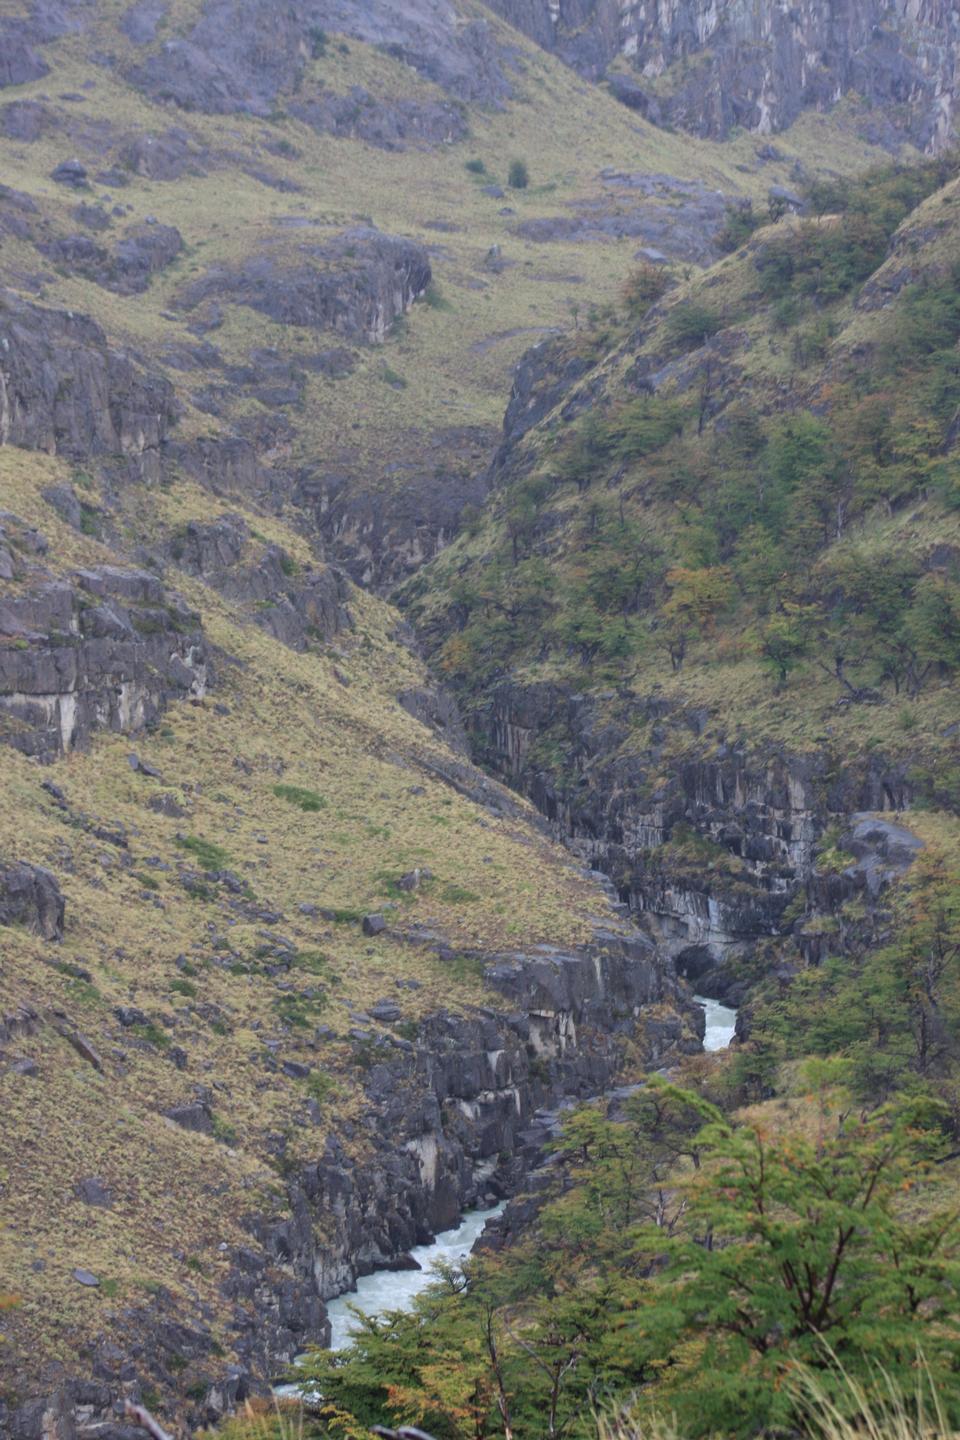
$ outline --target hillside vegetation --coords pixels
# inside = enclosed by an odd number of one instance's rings
[[[554,403],[529,433],[508,431],[498,460],[498,492],[470,532],[407,588],[414,613],[435,630],[440,668],[478,702],[506,676],[583,688],[616,684],[621,701],[655,687],[664,699],[705,711],[709,737],[768,737],[802,749],[829,732],[838,746],[909,750],[915,762],[951,750],[958,647],[958,417],[957,190],[952,161],[881,171],[851,185],[814,186],[808,216],[767,223],[745,211],[732,213],[730,245],[746,230],[750,238],[728,258],[687,282],[646,266],[633,273],[622,295],[629,316],[543,347],[535,380]],[[547,392],[573,355],[583,378]],[[942,798],[953,783],[949,764],[926,779]]]
[[[916,61],[923,90],[896,123],[869,122],[863,96],[788,106],[776,141],[725,121],[700,139],[644,117],[509,26],[513,1],[185,0],[65,4],[11,0],[0,17],[0,1429],[15,1440],[132,1440],[122,1403],[146,1404],[179,1437],[220,1423],[329,1332],[325,1302],[481,1207],[530,1190],[466,1280],[451,1275],[410,1314],[371,1323],[345,1361],[315,1361],[331,1406],[320,1429],[354,1437],[385,1416],[424,1424],[442,1440],[591,1434],[597,1404],[619,1437],[673,1407],[689,1434],[750,1434],[797,1419],[784,1370],[821,1366],[821,1338],[856,1369],[865,1348],[908,1384],[917,1315],[930,1323],[926,1362],[955,1425],[955,1186],[960,612],[960,183],[955,155],[924,155],[938,64]],[[703,1014],[683,980],[741,1007],[737,1045],[723,1061],[703,1060]],[[664,1069],[673,1078],[616,1108],[573,1106]],[[769,1141],[776,1223],[750,1178]],[[785,1265],[809,1264],[804,1303]],[[732,1312],[727,1262],[749,1300]]]

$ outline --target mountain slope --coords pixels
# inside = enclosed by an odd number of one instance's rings
[[[872,147],[847,135],[842,119],[810,118],[770,159],[748,135],[727,147],[671,135],[627,112],[478,6],[412,5],[397,15],[388,7],[299,5],[277,24],[274,6],[213,4],[202,6],[71,7],[56,18],[36,6],[8,24],[27,37],[42,71],[0,97],[4,161],[3,231],[6,281],[50,303],[94,314],[116,340],[146,352],[168,370],[192,433],[239,435],[267,468],[260,486],[299,506],[361,581],[389,582],[413,569],[452,535],[463,507],[483,501],[476,482],[499,425],[511,367],[532,340],[612,301],[638,247],[699,263],[712,258],[727,195],[764,203],[771,186],[790,190],[796,165],[849,172],[866,163]],[[515,190],[505,182],[511,159],[526,160],[530,184]],[[402,256],[406,275],[395,295],[389,277]]]
[[[871,647],[822,679],[812,649],[847,613],[815,613],[798,564],[776,562],[784,615],[807,628],[786,676],[805,696],[789,716],[758,652],[771,559],[738,547],[744,494],[723,492],[732,524],[707,513],[715,460],[735,474],[752,431],[728,438],[730,412],[750,401],[768,450],[775,413],[857,408],[849,361],[936,311],[950,334],[955,182],[932,168],[885,178],[867,234],[853,233],[863,203],[841,187],[850,220],[759,229],[733,259],[718,259],[740,236],[877,159],[851,104],[800,117],[773,149],[744,133],[723,144],[668,132],[630,113],[478,4],[250,0],[37,4],[6,6],[0,33],[0,788],[0,1089],[9,1121],[0,1140],[0,1429],[20,1440],[126,1439],[114,1407],[129,1396],[181,1427],[214,1422],[326,1329],[323,1301],[457,1218],[463,1206],[517,1192],[548,1134],[536,1113],[698,1048],[702,1021],[674,967],[698,974],[776,934],[830,814],[952,791],[952,659],[904,673],[909,719],[859,693],[880,682]],[[847,502],[843,525],[916,557],[899,598],[953,584],[953,370],[918,351],[909,361],[941,429],[935,436],[897,399],[908,456],[882,442],[866,479],[888,489]],[[458,710],[425,668],[406,620],[375,593],[410,575],[409,606],[467,705],[480,753],[531,793],[550,819],[472,764]],[[837,228],[854,259],[827,298],[794,287],[795,251]],[[838,777],[814,707],[852,686],[858,698],[829,721],[851,761]],[[534,338],[555,335],[521,363],[503,445],[496,445],[512,367]],[[652,926],[644,935],[587,859],[609,872]],[[929,777],[913,779],[902,756],[920,748]],[[761,271],[787,287],[757,299]],[[713,990],[758,978],[722,971]],[[870,449],[866,418],[849,443]]]
[[[620,341],[590,333],[541,348],[520,370],[487,508],[472,530],[407,587],[414,614],[433,637],[438,663],[468,699],[478,753],[525,788],[639,909],[694,970],[754,953],[758,936],[780,936],[793,898],[798,936],[806,913],[800,900],[824,832],[856,811],[956,805],[957,426],[956,181],[937,165],[925,172],[891,173],[821,199],[845,210],[759,229],[735,255],[655,301],[639,301],[646,314]],[[662,277],[641,272],[632,291],[662,287]]]

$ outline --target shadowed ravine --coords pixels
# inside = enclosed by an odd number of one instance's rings
[[[355,1289],[330,1301],[326,1307],[331,1329],[329,1349],[345,1349],[358,1325],[357,1311],[364,1316],[380,1316],[390,1311],[410,1309],[421,1290],[431,1283],[437,1265],[455,1265],[469,1255],[489,1222],[503,1214],[507,1201],[492,1208],[468,1212],[458,1226],[438,1235],[432,1243],[419,1246],[409,1252],[420,1268],[399,1271],[379,1270],[358,1279]],[[714,1053],[726,1049],[734,1037],[737,1011],[712,999],[698,996],[694,999],[706,1010],[706,1026],[703,1043],[705,1052]],[[296,1385],[281,1385],[275,1392],[281,1396],[297,1395]]]

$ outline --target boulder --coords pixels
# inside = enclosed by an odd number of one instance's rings
[[[195,1103],[173,1107],[163,1112],[165,1116],[183,1129],[196,1133],[212,1136],[214,1132],[213,1117],[211,1109],[206,1102],[193,1102]]]
[[[109,1187],[105,1185],[103,1181],[96,1177],[88,1177],[79,1181],[75,1188],[76,1195],[82,1202],[93,1207],[109,1209],[113,1207],[113,1197]]]
[[[38,866],[20,862],[6,863],[0,861],[0,925],[20,925],[47,940],[61,940],[64,932],[65,902],[56,879],[50,871]]]
[[[79,160],[74,158],[60,162],[51,173],[51,178],[57,183],[75,189],[89,189],[88,173],[85,167]]]

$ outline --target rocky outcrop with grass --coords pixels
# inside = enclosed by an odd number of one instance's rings
[[[321,244],[302,244],[289,255],[260,255],[240,267],[216,271],[191,284],[181,295],[181,305],[189,311],[210,300],[222,300],[253,307],[277,323],[332,330],[352,340],[382,341],[390,327],[428,287],[431,277],[429,258],[421,246],[367,227],[357,227]]]
[[[846,95],[864,104],[863,129],[894,148],[903,137],[931,151],[948,145],[956,128],[952,86],[960,40],[956,11],[942,0],[888,5],[849,0],[828,7],[802,2],[788,7],[744,7],[693,0],[618,5],[609,0],[493,0],[492,8],[592,80],[608,79],[614,94],[656,124],[677,125],[698,135],[724,137],[737,125],[765,135],[786,128],[805,108],[829,109]]]
[[[25,575],[26,585],[14,596],[0,598],[0,735],[23,753],[48,761],[89,744],[92,734],[102,728],[134,734],[153,724],[171,700],[203,696],[212,677],[209,651],[197,616],[154,575],[144,571],[104,567],[79,572],[69,581]]]
[[[109,457],[146,479],[159,473],[159,450],[177,416],[173,388],[167,379],[143,367],[125,351],[109,343],[101,327],[89,316],[42,307],[7,291],[0,294],[0,444],[82,459],[90,456]]]

